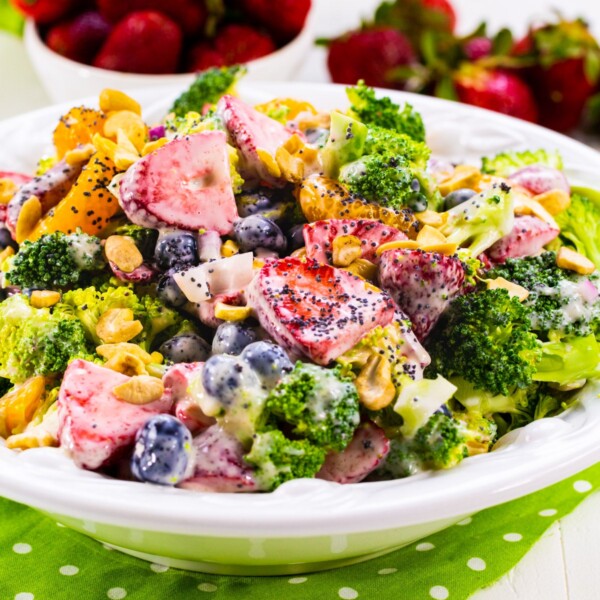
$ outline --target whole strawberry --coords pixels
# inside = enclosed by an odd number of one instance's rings
[[[533,122],[538,122],[538,110],[532,93],[528,86],[516,74],[500,69],[493,69],[489,70],[476,65],[466,64],[454,74],[454,84],[458,99],[462,102]]]
[[[230,65],[247,62],[262,57],[275,51],[276,47],[270,36],[257,30],[251,26],[239,24],[229,24],[220,29],[214,39],[214,48],[217,53],[222,56],[225,64]]]
[[[112,26],[98,11],[87,11],[71,19],[54,25],[48,32],[45,39],[46,43],[51,49],[67,58],[84,63],[90,63],[111,31]]]
[[[67,15],[77,4],[77,0],[11,0],[11,2],[16,9],[20,11],[26,16],[35,20],[36,22],[44,24],[57,20]]]
[[[149,10],[161,12],[175,21],[187,35],[199,32],[205,24],[207,15],[205,4],[200,0],[96,0],[98,9],[104,17],[114,24],[130,13],[138,11]]]
[[[354,84],[362,78],[367,85],[377,87],[401,87],[401,82],[393,81],[392,73],[395,68],[413,63],[416,57],[411,44],[404,34],[390,27],[373,27],[359,31],[351,32],[330,42],[327,63],[332,80],[337,83]]]
[[[311,0],[278,0],[274,3],[273,0],[242,0],[242,6],[248,18],[255,20],[266,27],[274,38],[281,42],[286,42],[297,36],[303,28],[306,18],[311,6]]]
[[[218,52],[206,41],[200,41],[190,48],[187,54],[185,65],[186,71],[193,72],[203,71],[211,67],[220,67],[225,66],[225,60],[222,55]]]
[[[176,23],[161,13],[153,11],[137,11],[129,14],[117,23],[107,39],[93,62],[94,66],[101,68],[126,72],[149,74],[163,74],[176,72],[182,47],[182,31]]]

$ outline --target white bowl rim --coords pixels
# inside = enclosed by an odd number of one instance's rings
[[[78,469],[57,449],[34,449],[19,453],[7,449],[0,442],[0,489],[5,496],[49,512],[89,521],[145,530],[196,535],[215,535],[223,537],[297,537],[381,531],[458,517],[528,494],[576,473],[600,460],[597,433],[600,423],[599,383],[592,383],[584,390],[580,402],[560,416],[535,422],[515,432],[510,443],[492,453],[469,458],[452,470],[426,473],[402,480],[341,485],[318,480],[300,480],[289,482],[270,494],[210,494],[111,479]],[[567,164],[582,164],[600,173],[600,154],[578,142],[531,124],[494,113],[438,99],[382,90],[396,100],[409,101],[419,110],[427,111],[433,108],[448,114],[472,119],[519,131],[564,152]],[[336,96],[333,102],[340,102],[344,86],[315,84],[264,83],[244,87],[248,93],[305,97],[310,100],[312,93]],[[40,119],[42,123],[75,103],[69,102],[0,123],[0,133],[7,128],[15,130],[26,120]],[[163,98],[174,90],[159,86]]]

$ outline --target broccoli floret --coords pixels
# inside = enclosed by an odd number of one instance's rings
[[[144,258],[149,259],[153,256],[158,236],[158,230],[143,227],[130,223],[126,223],[115,228],[110,234],[113,235],[127,236],[132,238],[138,248],[144,257]]]
[[[270,430],[254,435],[251,451],[244,457],[246,461],[255,466],[257,479],[261,485],[261,488],[271,491],[287,481],[300,478],[312,478],[322,466],[326,456],[326,450],[305,439],[297,440],[288,440],[280,430]]]
[[[439,229],[447,238],[447,242],[465,246],[472,257],[477,257],[512,230],[514,222],[514,199],[510,188],[503,184],[495,185],[469,200],[443,213],[444,225]]]
[[[473,384],[476,388],[496,394],[509,395],[515,389],[528,387],[531,383],[540,354],[539,340],[530,330],[529,310],[504,289],[492,289],[463,296],[454,300],[429,337],[426,345],[433,361],[425,374],[440,373],[446,377],[462,377]]]
[[[373,125],[404,134],[420,142],[425,142],[425,128],[420,114],[414,110],[412,106],[407,103],[401,108],[388,97],[377,98],[374,89],[367,86],[361,79],[356,86],[347,88],[346,93],[351,104],[350,115],[368,126]]]
[[[547,333],[551,330],[580,336],[584,336],[600,329],[600,301],[594,299],[588,300],[587,288],[591,288],[593,298],[598,285],[597,276],[588,278],[560,268],[556,263],[556,253],[549,251],[537,256],[511,259],[507,259],[506,263],[489,270],[487,276],[491,278],[502,277],[527,289],[529,293],[523,304],[530,309],[531,328],[535,331]]]
[[[7,275],[11,284],[21,288],[50,289],[67,287],[79,283],[83,278],[85,273],[102,269],[105,264],[102,252],[101,242],[98,238],[82,233],[76,233],[67,235],[60,232],[45,235],[33,242],[25,241],[21,246],[11,265]]]
[[[62,305],[58,304],[51,309],[45,308],[38,309],[31,306],[26,296],[18,294],[9,298],[0,304],[0,336],[3,341],[0,350],[0,376],[9,380],[13,383],[19,383],[35,375],[54,376],[62,373],[73,358],[90,358],[91,354],[88,347],[83,326],[68,310],[64,311]]]
[[[549,151],[542,149],[534,151],[508,152],[500,153],[494,157],[482,157],[482,172],[502,177],[506,177],[513,173],[519,169],[527,166],[537,164],[562,170],[563,164],[561,155],[556,151]]]
[[[461,462],[468,454],[465,437],[458,422],[442,412],[437,412],[418,430],[413,441],[414,447],[424,464],[436,469],[450,468]]]
[[[312,442],[327,450],[342,451],[350,441],[359,422],[359,401],[357,392],[353,383],[341,375],[340,368],[327,369],[314,365],[297,362],[293,370],[282,378],[268,396],[265,403],[265,408],[275,428],[280,429],[286,426],[291,426],[294,435]]]
[[[182,117],[191,111],[201,112],[206,104],[212,105],[216,103],[220,97],[230,92],[233,87],[241,77],[245,75],[247,71],[246,67],[242,65],[234,65],[232,66],[211,68],[200,73],[188,89],[176,99],[171,109],[177,117]]]
[[[69,291],[63,295],[63,301],[75,317],[79,319],[84,327],[87,339],[97,345],[102,343],[96,332],[96,326],[100,317],[109,309],[120,308],[127,308],[132,310],[135,319],[139,320],[143,326],[143,331],[131,341],[138,344],[147,351],[160,342],[162,337],[168,337],[171,332],[177,330],[183,319],[177,312],[164,306],[159,300],[150,296],[138,296],[129,285],[118,287],[107,287],[103,292],[93,287]]]
[[[572,194],[570,207],[555,216],[556,221],[560,228],[560,239],[563,244],[573,247],[578,252],[590,259],[595,265],[600,270],[600,195],[592,190],[581,189],[578,193]]]

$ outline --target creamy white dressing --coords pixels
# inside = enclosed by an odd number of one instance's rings
[[[90,262],[90,257],[94,257],[98,254],[100,249],[96,240],[92,236],[79,235],[75,235],[70,237],[70,253],[77,266],[80,268],[85,268]]]

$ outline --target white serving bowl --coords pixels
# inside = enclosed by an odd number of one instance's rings
[[[28,55],[47,93],[54,102],[61,102],[86,96],[97,95],[104,88],[120,89],[127,92],[164,85],[175,85],[182,90],[189,86],[194,79],[194,73],[166,75],[151,75],[124,73],[94,67],[68,59],[50,49],[43,41],[34,22],[30,20],[25,25],[24,40]],[[290,42],[269,55],[249,62],[247,80],[252,81],[286,80],[291,79],[314,42],[313,23],[315,12],[313,3],[302,30],[299,35]]]
[[[578,402],[561,416],[537,421],[504,437],[490,454],[471,457],[452,470],[425,473],[402,480],[341,485],[320,480],[299,480],[288,482],[271,494],[209,494],[112,479],[76,468],[60,449],[46,448],[17,453],[0,445],[0,492],[7,497],[39,509],[72,528],[130,554],[169,566],[217,573],[267,575],[305,572],[335,567],[379,555],[440,530],[477,511],[523,496],[559,481],[599,461],[600,405],[600,382],[585,387]],[[396,92],[386,92],[398,102],[409,100],[424,116],[429,132],[429,143],[439,156],[467,161],[505,149],[543,148],[559,150],[563,155],[567,174],[573,184],[600,187],[600,154],[575,141],[535,125],[457,103]],[[0,169],[30,170],[47,147],[56,119],[70,106],[64,104],[0,123],[0,136],[6,141],[0,149]],[[324,110],[346,105],[343,86],[277,83],[239,86],[242,96],[253,103],[283,94],[308,100]],[[175,89],[160,88],[145,94],[146,117],[157,119],[168,108]]]

